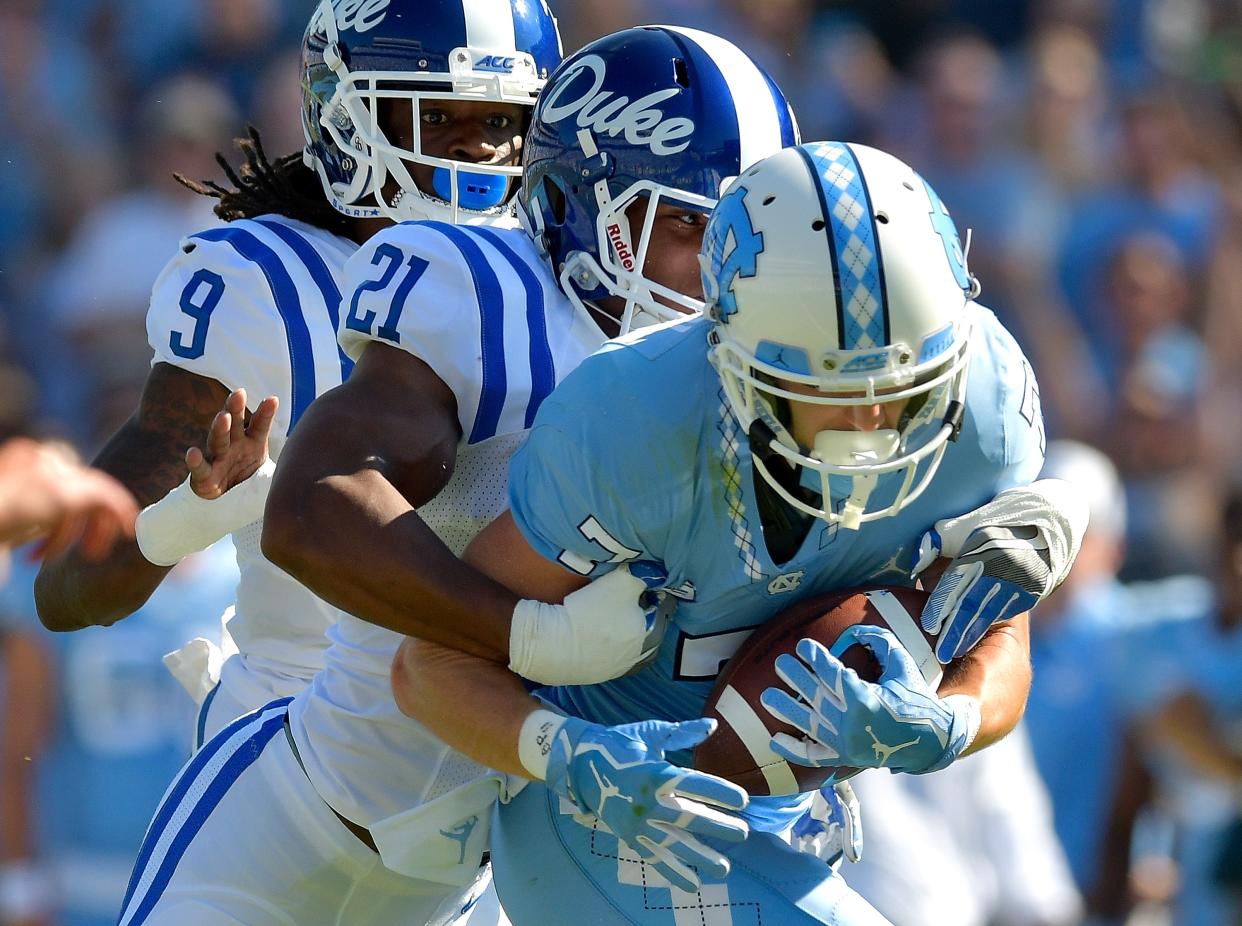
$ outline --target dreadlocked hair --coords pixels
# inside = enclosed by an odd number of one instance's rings
[[[300,152],[281,157],[273,163],[267,159],[258,130],[253,126],[247,126],[248,138],[235,138],[234,145],[244,154],[245,162],[235,169],[221,152],[216,154],[216,160],[233,188],[229,190],[212,180],[195,181],[174,173],[176,181],[194,192],[220,200],[213,210],[221,220],[230,221],[274,213],[315,226],[338,235],[346,235],[349,230],[348,219],[326,202],[318,175],[304,165]]]

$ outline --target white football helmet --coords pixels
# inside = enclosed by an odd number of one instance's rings
[[[734,414],[748,434],[756,468],[777,493],[795,508],[847,529],[897,513],[924,492],[962,421],[971,331],[966,306],[979,293],[949,213],[931,187],[907,165],[880,150],[838,142],[820,142],[787,149],[749,168],[726,192],[709,221],[700,258],[713,329],[710,354]],[[870,405],[906,401],[898,425],[877,430],[822,430],[809,447],[800,445],[790,432],[789,402],[838,406]],[[801,483],[820,492],[819,507],[795,496],[773,473],[772,465],[792,467]]]
[[[423,150],[421,134],[422,103],[441,100],[511,103],[532,111],[541,87],[561,59],[560,34],[545,0],[320,0],[307,28],[302,47],[304,162],[319,174],[327,198],[339,212],[352,217],[386,217],[394,221],[433,220],[467,224],[486,223],[509,213],[521,167],[481,164],[431,155]],[[409,149],[389,138],[380,121],[381,101],[409,107],[413,138]],[[420,190],[409,170],[415,164],[432,166],[434,190]],[[396,185],[385,192],[390,177]]]

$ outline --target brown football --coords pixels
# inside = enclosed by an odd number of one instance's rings
[[[694,767],[737,783],[754,796],[790,794],[818,789],[837,768],[809,768],[788,763],[769,748],[770,736],[781,731],[797,736],[798,731],[769,714],[759,702],[765,688],[784,685],[775,671],[775,659],[782,653],[793,654],[798,641],[809,636],[830,648],[844,629],[857,624],[879,625],[891,629],[934,687],[942,670],[934,654],[935,637],[922,631],[919,618],[928,593],[914,588],[892,587],[836,591],[800,602],[756,629],[721,671],[703,714],[719,721],[715,733],[694,750]],[[843,654],[843,661],[867,681],[877,681],[880,668],[868,650],[856,644]]]

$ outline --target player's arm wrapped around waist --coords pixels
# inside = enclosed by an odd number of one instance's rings
[[[608,681],[628,673],[655,655],[667,624],[654,589],[666,580],[664,572],[647,564],[637,564],[616,569],[567,596],[559,606],[529,599],[519,601],[514,611],[510,631],[510,670],[523,678],[546,685],[583,685]]]

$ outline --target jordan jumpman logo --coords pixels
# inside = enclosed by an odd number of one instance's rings
[[[600,789],[599,814],[602,816],[606,802],[609,798],[618,797],[632,804],[634,800],[620,791],[618,787],[602,774],[596,765],[592,764],[591,769]]]
[[[464,863],[470,835],[478,822],[478,816],[472,816],[455,827],[449,830],[439,830],[440,834],[459,844],[459,865]]]
[[[884,767],[888,762],[892,755],[898,751],[918,743],[918,739],[913,740],[896,746],[889,746],[883,743],[875,734],[871,725],[868,725],[864,728],[873,740],[873,750],[877,759],[879,759],[879,767]]]

